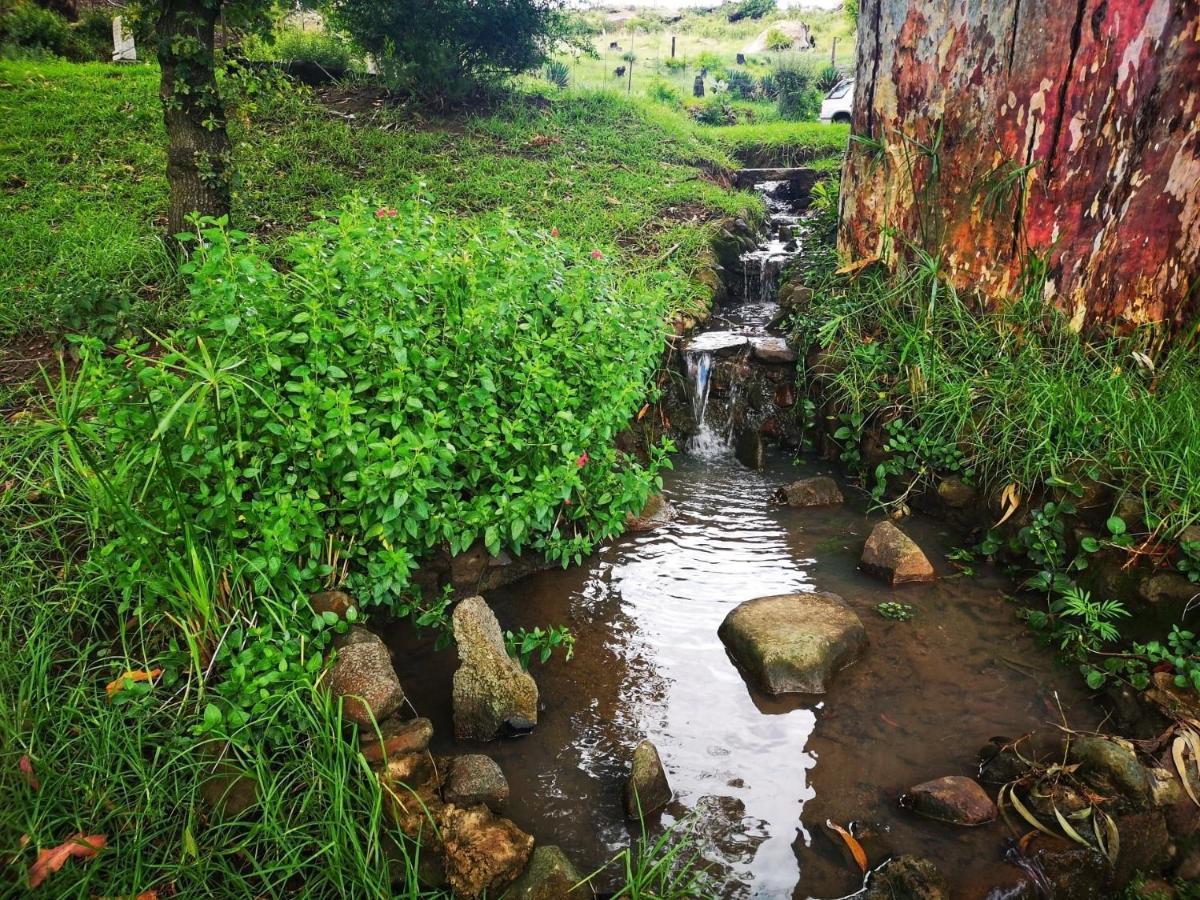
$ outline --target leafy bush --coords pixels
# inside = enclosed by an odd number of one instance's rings
[[[662,60],[662,64],[668,71],[681,71],[687,68],[689,62],[683,57],[668,57]]]
[[[766,49],[777,52],[790,49],[794,43],[793,39],[781,30],[777,28],[772,28],[768,32],[765,38],[765,45]]]
[[[544,73],[547,81],[561,90],[567,89],[570,77],[569,68],[564,62],[557,60],[551,60],[546,65]]]
[[[843,10],[845,14],[854,25],[857,25],[859,14],[859,4],[858,0],[846,0],[843,4]]]
[[[839,84],[842,80],[842,76],[838,69],[832,65],[827,65],[818,73],[815,83],[817,90],[823,94],[826,94]]]
[[[66,56],[71,46],[71,30],[67,20],[57,13],[28,2],[20,2],[7,11],[0,20],[0,42],[7,43],[26,49],[43,51]]]
[[[680,92],[675,86],[664,80],[660,79],[654,79],[647,89],[647,93],[650,98],[659,102],[671,105],[677,105],[682,99]]]
[[[713,95],[693,110],[693,114],[696,120],[707,125],[724,125],[735,124],[737,120],[736,113],[730,105],[725,97],[720,95]]]
[[[490,3],[450,0],[434,4],[418,0],[332,0],[331,18],[380,60],[382,70],[398,85],[419,94],[454,99],[481,86],[485,80],[535,70],[547,60],[547,49],[573,32],[563,12],[560,0],[500,0]]]
[[[247,41],[246,54],[251,58],[275,60],[284,62],[301,61],[313,62],[332,74],[337,75],[350,71],[357,61],[352,48],[345,39],[333,32],[322,30],[306,30],[295,26],[277,30],[269,43],[251,39]]]
[[[726,66],[727,62],[723,59],[721,55],[712,51],[704,51],[696,56],[694,63],[695,66],[701,69],[705,69],[712,73],[720,70]]]
[[[808,69],[795,58],[782,57],[771,72],[777,95],[778,114],[781,118],[795,120],[811,120],[816,118],[820,110],[821,96],[814,88],[812,76]]]
[[[729,69],[725,74],[724,80],[727,90],[732,96],[745,100],[753,99],[756,95],[758,88],[756,80],[751,74],[741,69]]]
[[[456,553],[481,540],[490,552],[537,550],[560,562],[583,557],[599,540],[622,529],[625,512],[645,502],[657,462],[647,468],[613,450],[613,438],[643,402],[657,355],[664,300],[655,294],[634,305],[622,300],[604,262],[543,235],[522,233],[504,216],[469,225],[433,215],[422,201],[372,213],[362,202],[294,237],[280,269],[245,235],[205,225],[195,257],[185,268],[193,301],[187,323],[153,348],[126,346],[114,360],[103,359],[100,343],[85,342],[73,407],[92,421],[70,437],[105,479],[88,499],[111,526],[105,556],[122,563],[119,587],[128,593],[177,594],[173,566],[201,545],[239,574],[254,594],[293,597],[318,587],[329,574],[331,546],[349,570],[347,584],[363,602],[396,607],[406,602],[410,576],[420,558],[442,543]]]
[[[91,60],[104,61],[111,60],[113,50],[112,27],[112,11],[101,8],[90,8],[81,14],[80,18],[72,27],[72,57],[82,60]],[[138,46],[139,57],[143,55],[143,48]]]
[[[745,19],[758,19],[774,11],[777,6],[776,0],[741,0],[728,14],[728,21],[735,22]]]

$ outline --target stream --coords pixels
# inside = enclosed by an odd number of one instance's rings
[[[575,659],[533,666],[543,704],[536,730],[526,738],[478,746],[452,741],[450,689],[457,658],[453,650],[434,651],[432,639],[398,628],[391,641],[399,678],[435,726],[434,753],[486,752],[502,766],[512,790],[505,814],[543,843],[559,844],[582,873],[602,867],[638,832],[624,820],[620,799],[632,748],[645,736],[658,746],[676,797],[649,825],[651,832],[678,821],[691,829],[720,886],[715,896],[767,898],[844,897],[862,888],[863,877],[824,822],[854,826],[873,866],[901,852],[931,858],[948,877],[955,897],[979,897],[1020,875],[1002,856],[1007,831],[1002,822],[972,829],[934,823],[900,808],[898,798],[909,786],[945,775],[977,775],[976,752],[993,736],[1015,737],[1064,719],[1077,728],[1094,728],[1100,716],[1075,672],[1055,664],[1052,650],[1037,645],[1004,595],[1013,585],[984,565],[971,577],[958,574],[943,555],[967,539],[917,515],[903,524],[940,571],[937,583],[890,588],[857,569],[862,544],[881,515],[861,492],[843,483],[844,507],[784,509],[769,502],[780,485],[812,474],[838,474],[830,465],[768,450],[763,470],[748,470],[735,459],[721,406],[733,400],[709,395],[713,354],[733,342],[768,339],[775,278],[790,254],[789,235],[799,213],[775,200],[769,233],[757,251],[742,257],[749,275],[737,295],[683,351],[697,430],[664,477],[664,495],[676,511],[674,521],[652,532],[622,535],[575,568],[538,573],[486,596],[504,628],[566,623],[577,636]],[[721,621],[737,604],[755,597],[814,589],[841,595],[864,622],[871,644],[862,659],[836,676],[826,695],[768,697],[749,687],[716,635]],[[874,607],[888,599],[912,605],[911,621],[885,620]],[[597,890],[613,889],[618,873],[612,869],[595,878]]]

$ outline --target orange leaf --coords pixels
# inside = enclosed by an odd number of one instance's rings
[[[144,670],[138,670],[128,671],[118,678],[109,683],[106,687],[106,692],[110,698],[126,686],[126,680],[134,682],[152,681],[157,678],[162,674],[162,668],[156,668],[148,671]]]
[[[641,421],[649,411],[651,407],[650,403],[646,403],[641,409],[637,415],[636,420]]]
[[[85,837],[80,833],[69,840],[54,848],[41,851],[29,871],[30,888],[36,888],[51,874],[59,870],[70,857],[89,859],[106,846],[107,840],[102,834]]]
[[[871,256],[842,266],[837,269],[835,274],[842,275],[848,275],[856,273],[873,263],[878,261],[879,256]]]
[[[862,873],[865,874],[868,866],[867,856],[859,841],[843,827],[827,819],[826,827],[838,834],[846,845]]]

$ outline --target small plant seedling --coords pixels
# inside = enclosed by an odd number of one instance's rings
[[[914,617],[915,611],[911,605],[897,602],[887,601],[876,605],[876,610],[882,617],[896,621],[909,621]]]

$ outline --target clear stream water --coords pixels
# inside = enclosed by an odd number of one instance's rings
[[[899,852],[928,856],[949,876],[956,897],[983,897],[992,886],[1020,877],[1003,859],[1003,823],[968,830],[921,819],[898,807],[898,795],[916,783],[949,774],[977,774],[976,751],[995,735],[1018,736],[1063,719],[1080,728],[1096,727],[1099,715],[1073,672],[1055,665],[1052,653],[1034,642],[1003,595],[1012,586],[986,568],[973,577],[957,577],[942,555],[966,539],[918,517],[904,523],[944,577],[936,583],[892,589],[858,571],[861,546],[879,515],[849,486],[845,507],[793,511],[770,504],[772,491],[799,476],[833,473],[829,467],[776,454],[759,473],[740,466],[720,434],[709,434],[676,457],[663,491],[677,513],[673,522],[653,532],[621,536],[577,567],[537,574],[487,596],[504,628],[567,623],[577,636],[575,659],[533,666],[543,705],[534,734],[517,740],[473,746],[452,741],[450,690],[457,655],[399,628],[392,645],[399,675],[418,712],[435,721],[435,753],[486,752],[501,764],[512,790],[506,814],[541,842],[559,844],[583,873],[597,869],[628,844],[636,830],[622,818],[621,792],[633,746],[645,736],[657,744],[676,797],[652,828],[688,819],[719,884],[714,896],[736,898],[842,897],[861,889],[863,878],[823,823],[854,824],[873,867]],[[838,675],[827,695],[769,698],[748,687],[716,635],[719,624],[735,605],[758,596],[812,589],[837,592],[856,610],[866,626],[871,646],[861,660]],[[712,325],[714,330],[754,337],[772,316],[773,296],[766,295]],[[698,420],[707,401],[705,346],[720,337],[700,335],[687,356]],[[883,619],[874,606],[887,599],[913,605],[916,617],[906,623]],[[604,873],[594,882],[601,891],[615,882]]]

